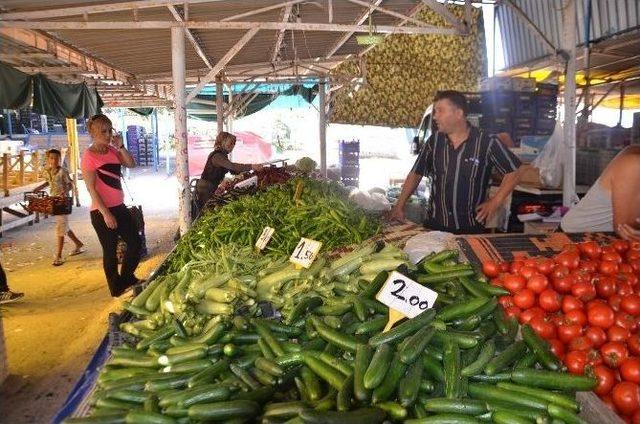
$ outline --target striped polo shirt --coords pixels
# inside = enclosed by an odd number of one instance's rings
[[[411,171],[431,179],[431,192],[427,217],[425,224],[428,228],[458,233],[468,233],[481,232],[485,227],[475,219],[477,206],[486,201],[491,174],[494,170],[503,175],[517,170],[521,163],[519,159],[501,143],[495,135],[489,135],[475,127],[471,126],[469,138],[455,149],[446,134],[438,132],[432,134],[423,147]]]

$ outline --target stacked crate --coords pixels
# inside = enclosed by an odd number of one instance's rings
[[[348,186],[359,187],[359,168],[360,146],[359,140],[353,140],[349,141],[341,140],[339,143],[339,156],[341,171],[341,180],[344,185]]]
[[[155,152],[153,136],[152,134],[148,134],[139,140],[139,151],[138,162],[140,166],[153,166],[155,163]]]
[[[535,135],[551,135],[555,127],[557,106],[558,85],[550,84],[545,84],[539,83],[536,87],[536,105],[535,128]]]
[[[140,149],[141,139],[144,139],[146,132],[144,127],[136,125],[127,125],[126,140],[126,145],[127,149],[136,161],[136,163],[140,164]]]

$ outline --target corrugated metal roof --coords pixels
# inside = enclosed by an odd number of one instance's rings
[[[504,3],[497,5],[497,17],[500,27],[505,59],[505,65],[507,69],[517,67],[544,57],[548,54],[543,44],[530,28],[526,27],[513,8]],[[592,20],[590,41],[595,41],[636,28],[640,25],[640,2],[636,0],[592,0]],[[512,0],[542,32],[556,48],[560,47],[562,22],[561,11],[561,2],[555,1],[525,0]],[[585,24],[585,19],[588,0],[577,0],[577,18],[576,33],[578,46],[586,43]]]

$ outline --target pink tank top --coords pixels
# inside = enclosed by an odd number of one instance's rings
[[[109,146],[106,154],[98,154],[93,152],[88,149],[84,152],[81,162],[81,168],[83,172],[92,171],[96,173],[95,186],[96,190],[106,207],[110,208],[124,203],[124,195],[121,184],[121,163],[115,148]],[[98,209],[97,203],[92,200],[91,211]]]

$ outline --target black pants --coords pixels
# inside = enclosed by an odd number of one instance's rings
[[[5,272],[1,264],[0,265],[0,292],[10,291],[9,290],[9,289]]]
[[[110,292],[112,296],[118,296],[137,281],[134,273],[139,263],[140,259],[141,241],[137,231],[135,223],[129,211],[124,204],[109,209],[117,221],[117,229],[112,229],[108,228],[101,213],[97,210],[91,211],[91,222],[97,234],[103,250],[103,266]],[[124,240],[127,246],[120,273],[118,272],[117,251],[118,235]]]

